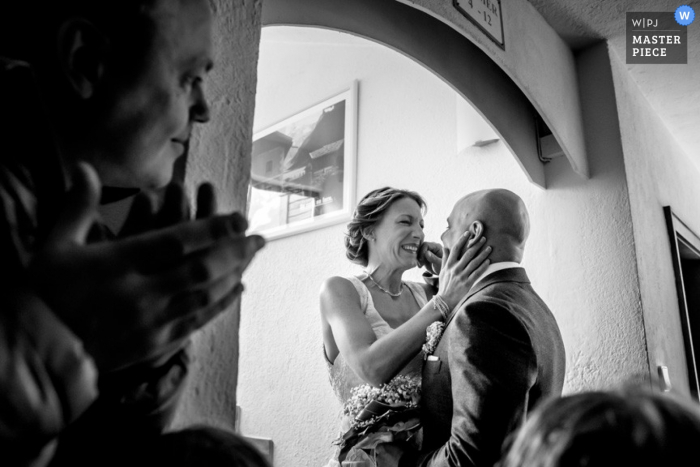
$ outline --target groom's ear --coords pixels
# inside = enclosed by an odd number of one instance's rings
[[[481,221],[475,221],[470,224],[468,231],[470,232],[469,246],[477,242],[483,235],[484,231],[484,227]]]

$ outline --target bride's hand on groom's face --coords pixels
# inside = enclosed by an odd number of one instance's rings
[[[470,232],[465,232],[451,249],[444,248],[442,254],[442,262],[439,276],[440,291],[439,293],[451,309],[458,304],[488,267],[490,263],[488,257],[493,249],[486,245],[486,237],[474,238]]]

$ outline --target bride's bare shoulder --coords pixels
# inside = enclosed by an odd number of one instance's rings
[[[346,277],[338,276],[331,276],[324,280],[321,286],[320,292],[321,296],[330,294],[333,295],[346,293],[349,291],[356,290],[350,279]]]
[[[325,315],[340,310],[349,308],[356,309],[360,309],[361,307],[359,294],[351,280],[345,277],[337,276],[331,276],[324,281],[320,290],[321,312]]]

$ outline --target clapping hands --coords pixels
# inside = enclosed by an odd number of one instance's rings
[[[125,224],[126,238],[112,242],[86,244],[86,236],[97,216],[97,205],[100,184],[97,175],[89,165],[81,164],[64,208],[55,227],[30,265],[30,278],[42,297],[54,311],[80,338],[100,369],[111,370],[161,356],[178,349],[191,333],[203,326],[225,309],[238,297],[243,289],[241,282],[242,275],[256,253],[265,243],[261,236],[245,236],[247,222],[239,213],[214,216],[215,200],[211,186],[203,184],[198,193],[197,219],[189,221],[183,192],[170,188],[162,209],[156,213],[146,194],[136,199]]]

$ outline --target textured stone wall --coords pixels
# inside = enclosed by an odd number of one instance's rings
[[[215,20],[215,66],[207,82],[207,92],[211,107],[211,121],[206,125],[198,126],[193,138],[186,173],[186,183],[190,193],[195,193],[196,187],[203,181],[211,181],[216,186],[220,212],[245,211],[249,174],[260,30],[261,0],[213,0],[211,3]],[[175,427],[203,421],[233,429],[235,417],[238,353],[239,303],[235,303],[223,314],[197,334],[194,339],[194,359],[184,400],[174,422]]]

